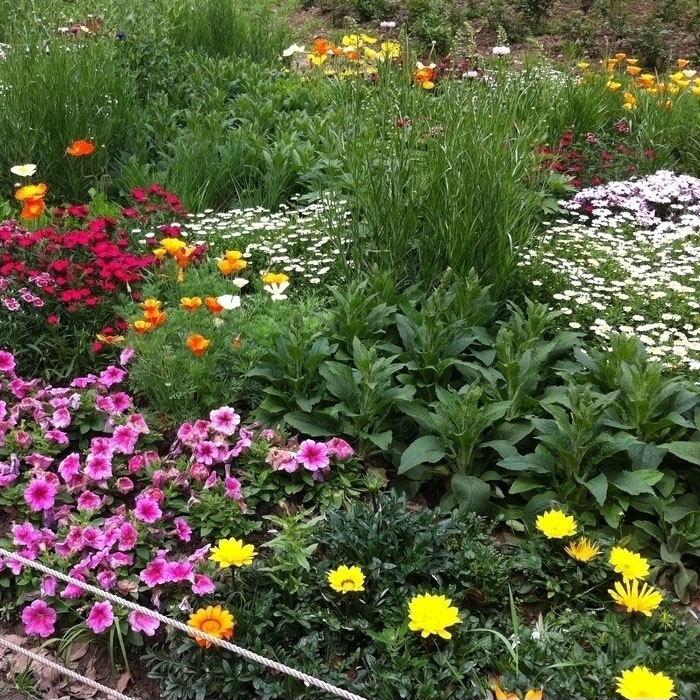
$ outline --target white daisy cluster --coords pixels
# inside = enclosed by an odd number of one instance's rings
[[[519,265],[530,267],[537,278],[531,284],[558,302],[571,328],[588,330],[603,340],[615,333],[634,334],[644,343],[650,356],[671,367],[681,366],[694,371],[700,370],[700,180],[662,171],[649,177],[629,182],[616,182],[582,191],[572,200],[562,204],[572,212],[569,216],[548,223],[544,242],[540,249],[527,251]]]
[[[6,54],[6,50],[9,49],[9,45],[7,44],[0,43],[0,60],[4,59]]]
[[[227,249],[235,248],[241,250],[247,260],[252,261],[256,269],[287,273],[294,281],[304,280],[311,284],[319,284],[338,261],[348,240],[345,234],[350,213],[345,209],[346,201],[342,200],[332,204],[319,202],[300,207],[292,207],[282,204],[275,213],[260,206],[219,212],[209,209],[197,214],[191,214],[188,221],[180,225],[180,237],[197,246],[206,244],[214,255],[222,254]],[[145,243],[164,237],[159,231],[143,231],[136,229],[131,232]]]

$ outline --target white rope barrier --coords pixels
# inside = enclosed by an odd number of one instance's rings
[[[321,680],[298,670],[216,637],[155,611],[74,578],[44,565],[0,547],[0,556],[12,559],[24,565],[50,575],[55,578],[74,585],[94,595],[129,609],[140,612],[186,634],[203,639],[210,642],[214,645],[228,650],[248,660],[292,677],[302,682],[307,686],[313,686],[347,700],[367,700],[363,697]],[[122,695],[119,700],[135,700]]]
[[[126,695],[118,691],[101,684],[85,676],[71,670],[47,658],[19,646],[0,636],[0,645],[22,655],[63,675],[71,678],[97,690],[117,700],[140,700],[137,698]]]

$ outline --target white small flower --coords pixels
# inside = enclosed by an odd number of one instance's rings
[[[510,55],[511,51],[510,47],[504,46],[497,46],[492,49],[492,54],[501,56],[506,55]]]
[[[282,52],[283,57],[289,57],[296,53],[305,53],[305,46],[303,45],[301,46],[294,43]]]
[[[224,295],[217,297],[217,303],[226,310],[230,310],[241,307],[241,300],[240,296],[235,295]]]
[[[214,326],[218,328],[222,326],[224,323],[223,319],[219,318],[221,317],[215,317],[213,321]]]
[[[35,164],[26,164],[22,165],[18,165],[11,167],[10,171],[14,174],[20,177],[31,177],[36,173],[37,167]]]
[[[237,277],[232,280],[232,283],[239,289],[241,289],[248,284],[249,280],[248,280],[244,278]]]
[[[396,22],[394,21],[382,21],[380,24],[380,28],[385,29],[392,29],[396,27]]]

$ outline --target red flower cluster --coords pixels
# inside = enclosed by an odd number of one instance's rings
[[[61,310],[71,312],[99,305],[105,298],[128,289],[128,285],[138,282],[144,269],[155,261],[152,256],[136,256],[129,252],[130,241],[126,230],[118,226],[118,220],[104,217],[89,219],[89,209],[85,204],[54,210],[51,226],[34,231],[27,231],[15,222],[0,223],[0,275],[17,285],[27,285],[47,303],[51,323],[55,324]]]
[[[572,186],[576,188],[596,186],[615,179],[624,179],[640,171],[640,165],[644,160],[651,161],[655,156],[653,149],[638,150],[620,141],[621,136],[627,135],[630,130],[628,125],[623,119],[614,124],[614,134],[603,136],[590,132],[576,136],[572,131],[565,131],[561,136],[556,146],[538,145],[534,151],[542,158],[542,167],[570,177]]]
[[[146,188],[136,188],[131,191],[131,195],[134,201],[134,206],[122,208],[122,216],[143,221],[151,221],[155,215],[161,214],[170,217],[177,216],[182,217],[187,215],[187,211],[182,204],[179,198],[174,194],[166,190],[160,185],[155,183]]]

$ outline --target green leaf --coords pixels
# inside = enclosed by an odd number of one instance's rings
[[[686,461],[696,465],[700,465],[700,442],[675,441],[663,444],[659,447],[666,449],[674,455]]]
[[[391,430],[390,430],[378,433],[366,433],[362,435],[365,437],[381,450],[386,451],[388,450],[394,435]]]
[[[435,436],[430,435],[418,438],[408,446],[402,454],[398,473],[402,474],[416,466],[427,463],[435,463],[444,458],[446,453],[439,439]]]
[[[638,495],[646,493],[653,494],[654,492],[652,488],[642,476],[639,471],[635,472],[623,470],[609,477],[609,481],[620,490],[631,495]]]
[[[490,489],[489,485],[477,477],[460,474],[455,474],[451,480],[452,491],[459,506],[465,510],[472,512],[483,512],[487,506],[490,493]]]
[[[305,435],[316,437],[320,436],[335,435],[338,431],[338,423],[333,417],[325,413],[317,412],[313,413],[295,412],[285,414],[285,422],[292,427]]]
[[[697,571],[689,570],[682,566],[680,570],[673,579],[674,588],[682,604],[688,604],[690,598],[690,594],[697,589],[698,583],[698,575]]]
[[[509,494],[517,494],[526,492],[530,490],[542,488],[541,482],[530,477],[524,476],[520,476],[514,480],[509,490]]]
[[[586,487],[594,497],[600,506],[602,506],[606,503],[608,488],[608,478],[602,473],[585,483]]]

